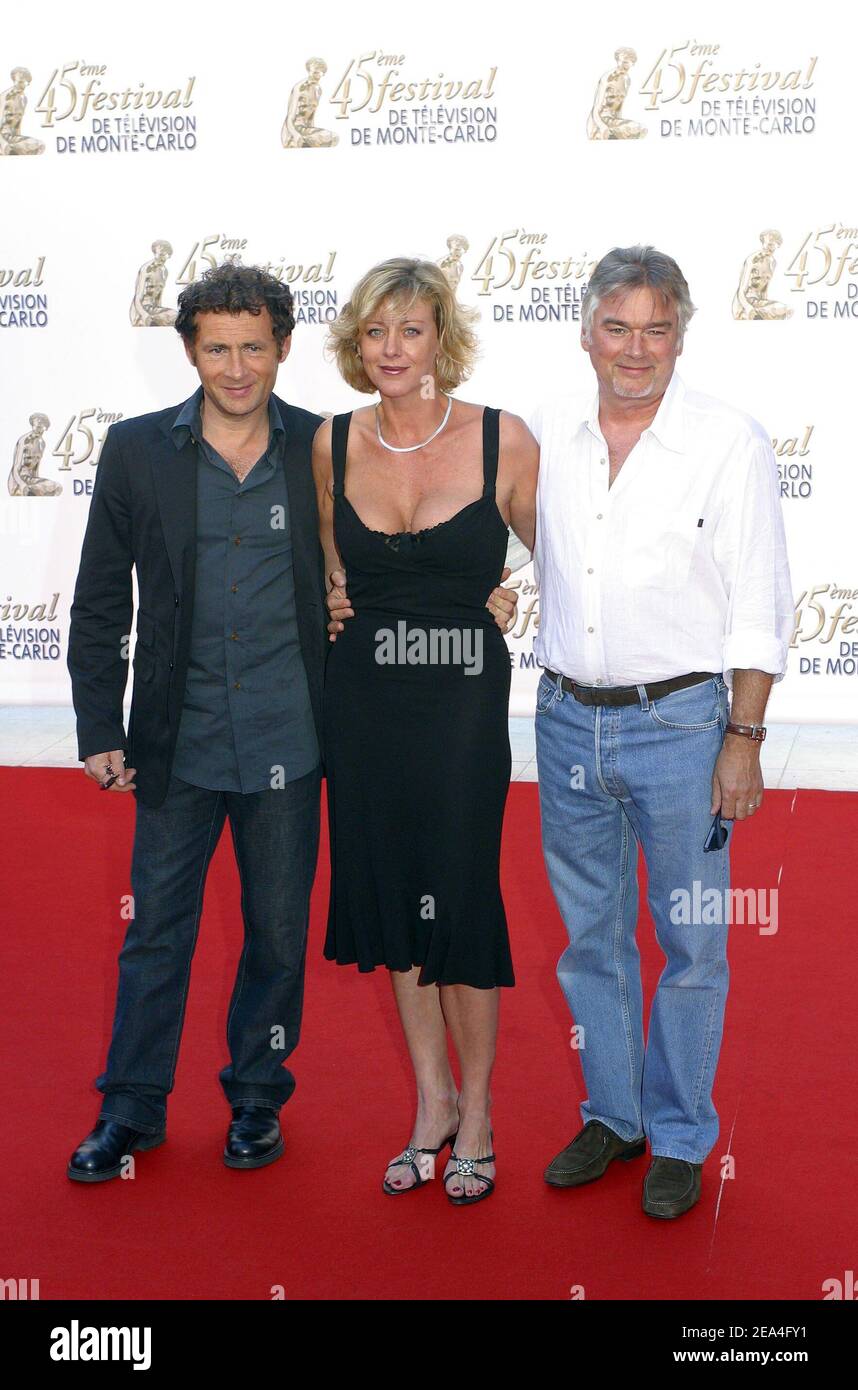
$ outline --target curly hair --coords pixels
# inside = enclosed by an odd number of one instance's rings
[[[459,304],[448,278],[435,262],[401,257],[387,260],[371,268],[355,285],[350,298],[331,325],[326,350],[334,359],[342,377],[356,391],[371,394],[377,389],[366,375],[358,351],[359,340],[363,327],[385,301],[406,307],[419,298],[432,307],[439,341],[436,374],[438,388],[445,393],[452,391],[471,375],[478,353],[478,339],[473,327],[479,312]]]
[[[274,338],[279,348],[294,328],[294,299],[290,288],[274,276],[256,266],[247,266],[226,262],[210,270],[186,287],[178,296],[175,328],[188,346],[193,344],[196,334],[196,314],[202,312],[227,312],[235,314],[245,311],[256,314],[267,307],[272,321]]]

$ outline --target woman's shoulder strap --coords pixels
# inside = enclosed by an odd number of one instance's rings
[[[484,483],[483,496],[494,495],[497,474],[499,454],[499,422],[500,412],[499,408],[484,407],[483,416],[483,463]]]
[[[334,496],[342,495],[344,491],[348,433],[351,419],[351,412],[332,416],[332,432],[331,436],[333,485],[332,492]]]

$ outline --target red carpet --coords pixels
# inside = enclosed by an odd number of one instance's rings
[[[138,1158],[136,1179],[85,1188],[66,1180],[67,1156],[95,1121],[100,1098],[93,1088],[108,1043],[133,824],[133,798],[101,797],[79,771],[2,768],[4,1008],[2,1017],[4,1170],[0,1278],[40,1279],[41,1299],[268,1299],[277,1284],[289,1299],[567,1299],[578,1284],[588,1299],[821,1299],[823,1282],[856,1267],[855,1009],[858,795],[808,791],[768,792],[764,812],[735,834],[734,885],[772,888],[781,869],[778,934],[739,924],[731,929],[731,990],[716,1094],[722,1133],[704,1170],[703,1201],[679,1222],[654,1222],[640,1211],[640,1186],[648,1160],[615,1165],[600,1183],[566,1192],[545,1187],[541,1169],[578,1129],[583,1085],[554,968],[566,937],[545,878],[538,837],[537,787],[530,783],[511,786],[504,854],[504,887],[519,985],[503,995],[501,1043],[493,1088],[498,1192],[477,1208],[452,1209],[437,1182],[398,1203],[381,1194],[384,1164],[408,1140],[412,1115],[408,1068],[385,971],[363,977],[321,959],[327,868],[324,850],[314,898],[303,1036],[292,1062],[299,1088],[283,1113],[287,1155],[269,1168],[247,1173],[228,1171],[219,1160],[229,1114],[216,1078],[223,1063],[225,1014],[240,940],[237,878],[226,832],[211,870],[166,1145]],[[639,929],[649,992],[662,962],[647,916]],[[721,1182],[720,1155],[735,1158],[735,1178]]]

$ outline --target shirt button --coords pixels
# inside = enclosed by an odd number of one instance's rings
[[[595,572],[593,568],[588,568],[587,573],[591,575]]]
[[[240,546],[241,542],[241,538],[236,536],[235,540],[235,544],[236,546]]]
[[[231,640],[235,641],[238,640],[238,636],[237,632],[233,631],[231,634]]]
[[[239,587],[235,584],[234,583],[231,587],[231,591],[232,593],[236,593],[238,588]]]
[[[600,463],[601,467],[606,465],[606,461],[605,457],[600,459]]]
[[[234,689],[239,690],[241,687],[241,683],[237,681],[234,684]]]
[[[603,519],[603,514],[600,513],[596,515],[596,519],[599,520]]]
[[[594,627],[591,626],[587,628],[588,632],[588,633],[592,634],[594,631]]]

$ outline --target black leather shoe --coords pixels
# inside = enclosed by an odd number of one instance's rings
[[[248,1105],[233,1107],[233,1120],[229,1128],[223,1158],[224,1163],[231,1168],[245,1169],[262,1167],[275,1161],[283,1153],[285,1144],[280,1130],[278,1112],[266,1107]]]
[[[702,1181],[702,1165],[664,1156],[654,1156],[643,1185],[642,1207],[645,1213],[657,1218],[672,1219],[681,1215],[695,1205],[700,1198]]]
[[[106,1181],[120,1176],[123,1159],[134,1151],[151,1149],[163,1143],[166,1138],[166,1129],[156,1134],[144,1132],[112,1120],[100,1119],[95,1128],[74,1152],[67,1167],[67,1176],[74,1181],[90,1183]]]
[[[645,1137],[632,1141],[626,1141],[598,1120],[590,1120],[565,1149],[555,1157],[545,1171],[544,1177],[548,1184],[563,1187],[579,1186],[596,1180],[603,1176],[611,1162],[617,1157],[625,1161],[644,1155],[646,1147]]]

